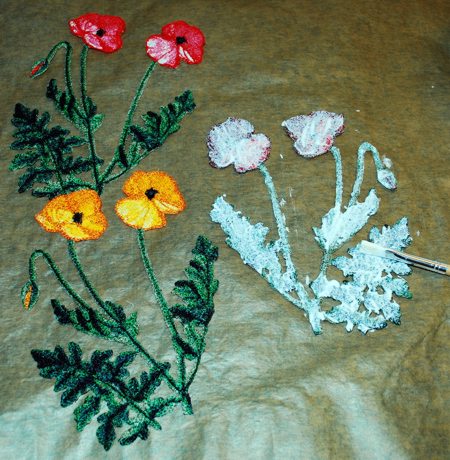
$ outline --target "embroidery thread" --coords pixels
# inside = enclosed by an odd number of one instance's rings
[[[127,349],[114,358],[111,350],[93,352],[90,358],[84,357],[79,345],[71,341],[66,348],[58,345],[54,350],[31,350],[42,378],[55,379],[54,390],[61,393],[61,405],[65,407],[81,401],[74,412],[77,429],[81,432],[95,417],[99,424],[96,434],[105,451],[110,449],[121,427],[125,427],[118,440],[121,445],[131,444],[137,439],[147,439],[150,428],[161,430],[159,419],[179,405],[185,414],[193,414],[189,390],[198,370],[205,347],[208,325],[214,312],[213,298],[219,283],[214,277],[214,264],[218,256],[217,248],[204,236],[199,236],[192,251],[193,257],[185,271],[186,279],[175,282],[174,292],[181,300],[172,307],[168,304],[155,275],[144,238],[144,231],[166,226],[166,215],[179,213],[185,209],[186,203],[174,178],[162,171],[136,171],[126,180],[123,190],[126,197],[119,200],[115,208],[117,215],[126,225],[135,229],[138,249],[146,273],[172,340],[172,345],[176,355],[176,371],[172,371],[172,363],[160,361],[146,350],[138,338],[137,312],[129,313],[117,302],[106,298],[98,292],[87,275],[77,252],[77,245],[86,240],[96,240],[104,235],[108,224],[102,209],[101,195],[105,186],[134,168],[155,149],[161,146],[169,136],[177,131],[184,116],[196,109],[192,94],[187,90],[157,113],[149,111],[142,116],[143,125],[135,124],[133,120],[140,98],[158,60],[152,61],[145,72],[130,106],[114,155],[108,164],[97,154],[95,136],[104,118],[87,92],[86,67],[89,48],[110,54],[121,49],[125,23],[122,18],[89,13],[69,22],[70,31],[84,41],[80,64],[80,98],[75,95],[72,79],[72,45],[64,40],[54,46],[46,57],[34,64],[30,77],[35,78],[45,73],[58,51],[65,50],[65,83],[62,90],[54,79],[50,79],[46,94],[56,108],[79,133],[75,136],[59,125],[51,126],[49,112],[41,113],[22,104],[16,105],[12,121],[15,131],[11,149],[18,150],[10,166],[11,171],[25,169],[19,179],[19,194],[29,190],[33,196],[49,198],[48,202],[35,217],[41,228],[50,233],[58,233],[67,240],[68,254],[84,288],[89,294],[89,301],[82,297],[62,272],[49,253],[41,249],[35,250],[29,258],[29,279],[21,289],[22,306],[29,311],[37,304],[40,290],[36,262],[42,257],[74,305],[70,307],[55,298],[50,301],[56,320],[62,325],[70,325],[78,331],[122,344]],[[200,47],[200,30],[179,21],[162,28],[166,40],[171,30],[180,33],[181,26],[186,41],[177,45],[178,58],[191,63],[199,63],[203,52],[195,54],[193,47]],[[129,366],[139,357],[148,368],[135,377],[130,376]],[[80,148],[87,148],[88,154],[76,156]]]
[[[260,171],[267,187],[278,232],[278,240],[269,242],[265,240],[270,229],[261,223],[253,224],[240,212],[235,210],[225,199],[225,195],[216,198],[210,215],[212,220],[220,225],[227,236],[226,243],[238,252],[244,263],[250,266],[287,300],[303,311],[308,318],[315,335],[322,332],[321,322],[345,323],[347,331],[351,331],[355,326],[364,334],[387,326],[388,322],[400,324],[400,306],[392,296],[410,298],[411,294],[403,275],[409,274],[411,270],[407,264],[364,255],[360,250],[360,244],[348,250],[351,257],[334,257],[335,252],[344,245],[367,224],[369,218],[377,212],[380,203],[375,189],[371,189],[364,201],[358,202],[364,175],[364,162],[366,152],[371,154],[377,170],[377,180],[387,190],[396,190],[397,182],[393,172],[381,161],[377,148],[366,142],[362,143],[358,150],[356,178],[348,205],[343,207],[343,192],[342,161],[339,149],[333,146],[334,138],[344,131],[344,119],[342,115],[324,111],[294,117],[281,123],[295,143],[294,147],[299,155],[309,158],[330,152],[336,164],[336,196],[334,206],[323,216],[321,226],[313,228],[315,239],[323,253],[319,273],[312,282],[302,283],[292,260],[286,220],[281,208],[284,200],[280,201],[266,163],[270,149],[270,143],[264,134],[255,135],[253,126],[246,120],[229,118],[223,123],[212,128],[207,141],[210,163],[214,167],[225,167],[233,163],[237,172],[242,173],[256,169]],[[385,247],[402,250],[411,243],[406,217],[391,226],[384,226],[381,231],[374,227],[370,230],[369,240]],[[328,279],[328,269],[331,265],[337,268],[348,278],[344,282]],[[323,307],[323,301],[328,298],[336,304],[328,310]]]

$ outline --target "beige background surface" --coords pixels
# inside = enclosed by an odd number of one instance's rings
[[[345,191],[349,193],[353,180],[357,146],[367,140],[393,160],[400,187],[395,194],[380,190],[381,206],[371,225],[391,224],[404,215],[409,217],[414,253],[449,261],[449,29],[450,5],[444,1],[197,1],[88,1],[1,1],[2,40],[0,63],[2,77],[1,116],[1,275],[2,297],[1,346],[0,449],[5,459],[153,458],[158,459],[448,459],[449,413],[448,330],[449,279],[417,270],[408,278],[414,299],[402,301],[402,324],[365,336],[356,331],[347,335],[343,326],[325,325],[322,336],[314,336],[304,315],[282,299],[226,245],[220,227],[209,221],[209,209],[216,196],[223,193],[254,222],[261,221],[273,227],[271,211],[260,174],[236,175],[231,168],[216,171],[208,165],[205,139],[211,126],[232,115],[247,119],[272,139],[272,153],[267,165],[286,204],[285,208],[295,260],[301,277],[316,275],[321,257],[310,230],[334,202],[334,164],[328,155],[309,162],[297,156],[280,125],[285,118],[319,109],[345,113],[347,131],[336,141],[344,156]],[[50,299],[64,294],[44,265],[40,263],[41,300],[29,314],[21,309],[19,292],[27,277],[28,256],[39,247],[51,253],[71,279],[76,279],[67,259],[65,242],[58,236],[45,233],[32,219],[46,201],[16,193],[18,174],[8,172],[12,127],[9,122],[16,101],[48,111],[52,104],[43,96],[49,77],[62,79],[63,59],[59,55],[46,75],[34,81],[27,78],[31,65],[61,39],[73,43],[77,59],[82,43],[68,32],[67,20],[89,11],[123,16],[127,23],[123,50],[110,56],[91,52],[88,70],[89,92],[107,118],[96,139],[101,156],[110,158],[136,86],[148,63],[144,48],[145,39],[176,18],[201,27],[208,43],[201,66],[183,66],[175,71],[157,68],[137,112],[157,109],[188,87],[192,90],[199,108],[183,121],[183,128],[140,166],[144,169],[162,169],[177,178],[189,206],[164,229],[146,234],[146,242],[165,293],[181,276],[197,234],[206,234],[220,247],[217,273],[220,285],[204,358],[191,392],[195,416],[183,416],[179,410],[161,419],[163,430],[125,449],[116,445],[106,455],[95,438],[96,422],[77,434],[71,408],[62,409],[50,381],[41,378],[28,351],[78,341],[86,352],[111,345],[56,324],[49,306]],[[133,233],[116,218],[112,207],[121,193],[122,180],[112,184],[102,197],[110,228],[101,240],[79,244],[80,255],[99,292],[140,313],[141,340],[160,358],[171,357],[170,344],[143,272]],[[374,169],[369,165],[363,190],[375,186]]]

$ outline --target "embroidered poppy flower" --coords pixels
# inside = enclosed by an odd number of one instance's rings
[[[344,119],[343,115],[325,111],[317,111],[306,115],[296,116],[284,121],[282,125],[287,131],[290,137],[295,141],[294,146],[299,155],[310,158],[320,155],[329,151],[333,144],[335,137],[341,134],[344,130]]]
[[[254,128],[252,124],[246,120],[234,118],[230,117],[224,122],[214,127],[210,132],[207,142],[211,167],[224,168],[232,164],[237,172],[242,173],[255,169],[267,159],[270,153],[271,144],[269,138],[263,134],[254,134]]]
[[[98,239],[105,231],[107,227],[107,220],[101,210],[102,203],[98,194],[92,190],[85,189],[73,192],[69,194],[58,196],[49,201],[42,211],[35,216],[38,223],[48,232],[58,232],[66,238],[74,241],[91,240]]]
[[[147,230],[161,228],[166,225],[166,221],[165,214],[177,214],[184,210],[186,206],[184,199],[179,190],[176,182],[172,177],[161,171],[143,172],[145,171],[135,171],[124,184],[123,191],[127,197],[120,200],[116,203],[115,210],[120,219],[127,225],[133,228]]]
[[[86,45],[94,49],[107,53],[111,53],[119,50],[122,46],[122,40],[121,35],[124,33],[126,25],[124,20],[117,16],[102,15],[94,13],[89,13],[69,21],[69,26],[71,31],[74,35],[82,38]]]
[[[192,26],[183,21],[176,21],[166,25],[162,29],[161,34],[152,35],[147,39],[146,48],[148,56],[154,61],[158,62],[160,65],[176,69],[182,60],[188,64],[197,64],[201,63],[203,56],[203,48],[205,44],[205,38],[201,30],[194,26]]]

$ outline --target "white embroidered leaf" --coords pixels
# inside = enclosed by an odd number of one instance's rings
[[[313,228],[317,241],[321,248],[328,252],[333,252],[354,236],[367,222],[370,216],[374,215],[377,211],[379,206],[379,200],[374,189],[371,189],[368,195],[363,203],[357,203],[349,207],[343,212],[337,207],[331,209],[322,219],[322,226],[319,228]]]
[[[226,241],[228,245],[237,251],[240,255],[244,263],[249,265],[255,270],[266,278],[275,288],[284,292],[290,291],[293,287],[293,280],[288,272],[284,273],[279,260],[279,242],[266,243],[266,239],[269,229],[261,223],[251,224],[248,219],[239,212],[235,211],[231,205],[222,197],[217,197],[214,203],[210,216],[213,221],[220,224],[227,237]]]
[[[327,297],[341,302],[325,314],[326,319],[334,323],[345,322],[347,330],[352,330],[355,325],[364,333],[387,326],[387,320],[399,325],[400,321],[400,305],[392,298],[394,294],[400,297],[411,298],[407,282],[402,278],[394,275],[406,275],[411,271],[408,265],[390,259],[367,255],[360,251],[361,243],[348,251],[351,257],[337,257],[331,263],[342,271],[345,276],[352,277],[351,281],[340,283],[334,280],[328,280],[323,273],[310,285],[316,296],[322,298]],[[369,238],[372,242],[387,247],[402,250],[410,244],[411,240],[408,229],[407,219],[403,218],[391,227],[386,226],[380,231],[375,227],[370,231]]]

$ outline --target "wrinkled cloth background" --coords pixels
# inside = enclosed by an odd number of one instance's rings
[[[414,240],[410,252],[449,262],[449,30],[450,4],[444,1],[224,1],[39,1],[1,1],[1,159],[2,285],[0,450],[3,459],[96,459],[100,458],[211,459],[448,459],[449,416],[448,307],[450,303],[449,278],[417,270],[408,279],[414,299],[401,299],[402,323],[363,337],[358,331],[346,333],[344,326],[324,324],[323,334],[315,337],[302,313],[281,298],[228,247],[220,227],[209,220],[209,211],[216,196],[226,192],[228,200],[252,220],[275,228],[269,200],[259,172],[238,175],[230,168],[219,170],[209,167],[205,139],[211,127],[231,116],[248,119],[273,141],[268,165],[285,208],[295,262],[301,278],[317,275],[321,255],[310,231],[334,203],[334,162],[329,154],[309,161],[298,156],[280,125],[285,118],[319,109],[345,113],[347,131],[335,141],[343,154],[345,192],[349,194],[353,183],[357,146],[368,140],[393,161],[400,187],[393,193],[377,188],[381,201],[380,210],[352,243],[366,238],[371,225],[392,224],[406,214]],[[71,280],[76,280],[62,237],[44,232],[32,218],[47,201],[16,192],[19,174],[7,171],[14,153],[9,150],[13,129],[9,121],[16,101],[51,112],[52,104],[44,96],[49,78],[62,80],[64,60],[59,54],[46,75],[32,81],[27,77],[32,65],[60,40],[69,40],[74,46],[74,74],[76,78],[82,41],[70,34],[66,21],[89,11],[123,16],[127,24],[122,51],[111,55],[90,51],[88,59],[88,91],[106,118],[96,137],[100,156],[111,157],[137,85],[149,62],[144,47],[146,38],[171,20],[182,19],[203,29],[207,42],[204,62],[198,66],[182,66],[176,70],[156,68],[136,114],[157,109],[189,87],[199,107],[183,120],[182,129],[142,163],[140,169],[162,169],[176,178],[189,206],[183,214],[169,217],[166,229],[146,233],[146,243],[164,292],[170,293],[174,281],[181,278],[197,235],[204,234],[220,247],[220,257],[215,271],[220,283],[203,361],[191,390],[195,416],[184,416],[179,409],[160,420],[164,429],[124,449],[117,444],[106,454],[95,438],[96,420],[78,434],[72,415],[75,406],[62,409],[52,381],[39,377],[30,349],[50,349],[76,340],[88,356],[94,349],[120,348],[56,323],[49,305],[53,297],[69,302],[43,261],[38,264],[42,290],[39,304],[29,313],[20,308],[20,290],[28,275],[28,257],[35,248],[48,251]],[[125,177],[108,186],[102,198],[110,227],[100,240],[78,244],[81,260],[100,293],[139,313],[141,341],[160,359],[172,359],[170,342],[140,260],[134,232],[119,221],[113,210]],[[373,163],[367,162],[363,194],[376,184]]]

